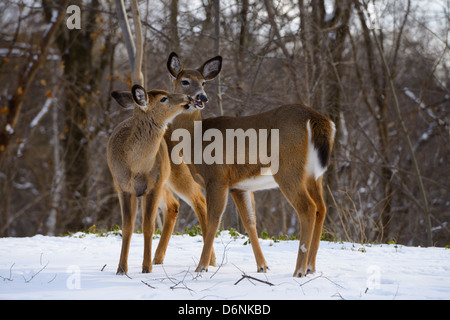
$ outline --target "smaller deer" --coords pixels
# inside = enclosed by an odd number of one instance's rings
[[[160,166],[155,165],[155,158],[167,156],[167,147],[162,151],[160,147],[167,124],[177,115],[188,110],[193,106],[191,98],[184,94],[175,94],[160,90],[152,90],[147,93],[141,85],[133,85],[131,92],[126,91],[122,92],[115,91],[110,94],[122,107],[134,107],[133,115],[119,124],[113,131],[107,145],[107,161],[119,199],[122,217],[122,249],[117,274],[126,274],[128,270],[127,261],[131,236],[133,232],[138,197],[143,197],[142,205],[144,244],[144,255],[142,269],[142,273],[150,273],[152,268],[151,259],[151,245],[155,224],[155,219],[158,206],[163,191],[163,187],[169,176],[171,170],[161,170]]]

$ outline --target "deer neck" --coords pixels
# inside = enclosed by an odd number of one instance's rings
[[[165,130],[164,126],[158,123],[155,119],[152,114],[147,114],[136,110],[134,115],[133,115],[129,137],[129,145],[133,147],[134,151],[142,155],[146,155],[148,157],[155,157],[157,152]]]
[[[179,115],[172,121],[171,128],[172,131],[179,128],[186,129],[192,134],[193,134],[194,128],[194,122],[197,121],[202,121],[202,119],[201,110],[195,110],[195,111],[188,113],[183,113]]]

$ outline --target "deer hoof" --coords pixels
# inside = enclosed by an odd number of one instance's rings
[[[208,269],[202,266],[198,266],[196,270],[194,271],[199,273],[204,272],[208,272]]]
[[[257,272],[260,273],[265,273],[269,270],[270,270],[268,266],[265,265],[263,266],[258,267],[258,268]]]
[[[128,268],[119,266],[117,270],[116,275],[126,275],[127,273],[127,269]]]
[[[152,267],[144,266],[142,268],[142,273],[151,273],[152,269],[150,268]]]

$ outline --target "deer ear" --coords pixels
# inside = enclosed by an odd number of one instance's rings
[[[133,109],[134,107],[134,103],[132,94],[128,91],[113,91],[111,94],[112,97],[118,102],[120,106],[126,109]]]
[[[217,56],[205,62],[198,70],[203,76],[206,80],[211,80],[213,79],[220,73],[222,65],[222,58],[221,56]]]
[[[131,92],[134,101],[139,107],[145,111],[148,107],[148,103],[149,101],[147,93],[143,87],[137,84],[135,84],[132,88]]]
[[[169,56],[167,63],[167,67],[169,72],[174,79],[177,78],[178,74],[183,70],[182,65],[180,60],[178,56],[175,52],[172,52]]]

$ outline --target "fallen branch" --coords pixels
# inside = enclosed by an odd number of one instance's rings
[[[301,287],[306,284],[319,278],[323,278],[327,280],[336,286],[342,289],[344,289],[344,287],[335,282],[331,280],[327,277],[322,274],[324,273],[319,273],[321,274],[317,276],[302,283],[300,283],[294,279],[294,281],[298,283],[300,287]]]
[[[233,284],[236,285],[244,279],[249,279],[249,281],[251,282],[250,280],[254,280],[268,285],[270,286],[274,286],[275,285],[270,282],[253,277],[245,274],[243,274],[241,279],[240,279],[235,283]]]
[[[261,280],[248,275],[234,264],[233,264],[242,274],[242,278],[235,283],[234,285],[236,285],[241,281],[244,279],[248,279],[251,283],[251,280],[253,280],[270,285],[270,286],[274,286],[274,284],[273,284],[268,281]]]
[[[149,287],[153,289],[155,289],[157,288],[153,286],[142,280],[141,281],[142,283]]]
[[[162,268],[164,272],[167,277],[174,285],[169,288],[173,290],[178,289],[187,289],[190,294],[192,295],[191,291],[195,293],[195,291],[190,288],[186,285],[184,281],[186,277],[189,272],[189,267],[188,269],[185,273],[183,278],[182,280],[177,282],[175,281],[173,281],[178,279],[173,278],[169,277],[163,265],[162,264]],[[185,287],[179,287],[179,286],[181,284]],[[173,280],[171,279],[175,279]]]
[[[35,277],[46,268],[49,263],[48,261],[39,271],[32,275],[30,279],[26,280],[28,279],[24,278],[26,277],[22,275],[22,278],[23,276],[25,282],[27,283],[31,282],[34,278]]]

